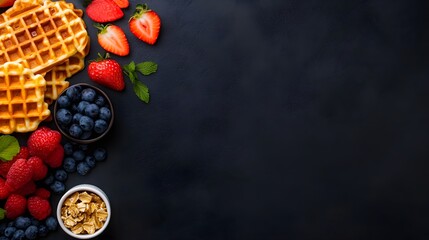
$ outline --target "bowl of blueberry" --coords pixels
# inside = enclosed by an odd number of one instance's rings
[[[100,139],[108,133],[113,123],[114,117],[112,104],[109,98],[101,89],[86,83],[80,83],[71,86],[64,90],[59,96],[54,105],[54,120],[57,127],[62,134],[71,141],[82,144],[86,144],[94,142]]]

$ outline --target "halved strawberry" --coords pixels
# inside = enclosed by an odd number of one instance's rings
[[[129,5],[129,0],[112,0],[121,8],[127,8]]]
[[[124,14],[121,8],[112,0],[93,0],[86,8],[86,13],[90,19],[91,19],[95,22],[102,23],[111,22],[119,19],[123,17],[125,15]]]
[[[98,41],[101,47],[107,51],[115,54],[120,56],[124,56],[128,55],[130,50],[128,41],[124,32],[120,27],[112,24],[103,25],[101,24],[96,24],[95,26],[99,31],[97,37],[98,37]]]
[[[152,45],[157,41],[160,32],[161,22],[160,18],[156,12],[148,8],[147,4],[138,4],[134,13],[132,17],[130,18],[129,23],[130,30],[136,37],[145,42]]]

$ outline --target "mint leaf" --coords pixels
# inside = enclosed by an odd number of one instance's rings
[[[4,209],[0,208],[0,220],[3,220],[5,217],[6,211]]]
[[[133,85],[133,89],[135,93],[139,99],[146,103],[149,103],[150,98],[149,91],[148,87],[144,84],[138,81],[136,81]]]
[[[0,136],[0,159],[3,161],[9,161],[19,152],[20,148],[18,140],[14,137],[9,135],[4,135]]]
[[[146,62],[142,62],[136,65],[135,68],[137,71],[144,75],[149,75],[156,72],[158,67],[158,65],[154,62],[148,61],[144,61]]]
[[[131,61],[128,65],[130,72],[134,72],[135,70],[135,62],[133,61]]]

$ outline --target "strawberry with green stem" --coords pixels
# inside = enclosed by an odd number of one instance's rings
[[[161,21],[159,15],[154,11],[148,8],[147,4],[138,4],[135,11],[133,15],[129,21],[129,27],[131,32],[138,38],[144,42],[153,45],[157,41],[159,34],[161,25]]]
[[[122,69],[119,63],[115,60],[110,58],[109,54],[107,52],[104,58],[100,53],[99,58],[95,60],[90,62],[87,69],[89,78],[93,81],[97,83],[110,88],[117,91],[122,91],[125,87],[123,76]]]
[[[124,56],[128,55],[130,50],[128,41],[124,32],[119,26],[111,24],[104,25],[102,24],[93,24],[98,30],[97,38],[100,45],[103,49],[111,53],[115,54],[119,56]]]

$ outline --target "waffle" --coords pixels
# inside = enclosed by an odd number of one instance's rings
[[[34,74],[31,70],[16,62],[7,62],[0,66],[0,133],[9,134],[15,131],[18,132],[27,132],[36,130],[40,122],[47,118],[50,114],[47,103],[44,102],[44,94],[46,86],[46,82],[42,75],[38,74]]]
[[[65,80],[70,77],[84,68],[84,57],[88,54],[89,50],[89,40],[86,49],[82,52],[78,52],[63,63],[55,66],[51,71],[47,72],[44,77],[46,81],[46,85],[45,100],[49,104],[56,100],[61,92],[69,86],[69,82]]]
[[[59,1],[53,2],[49,0],[17,0],[13,6],[0,15],[0,64],[15,61],[20,62],[25,68],[29,68],[35,74],[48,72],[55,66],[64,62],[78,52],[83,52],[86,47],[89,40],[85,24],[81,17],[82,13],[81,10],[76,10],[73,5],[64,1]]]

